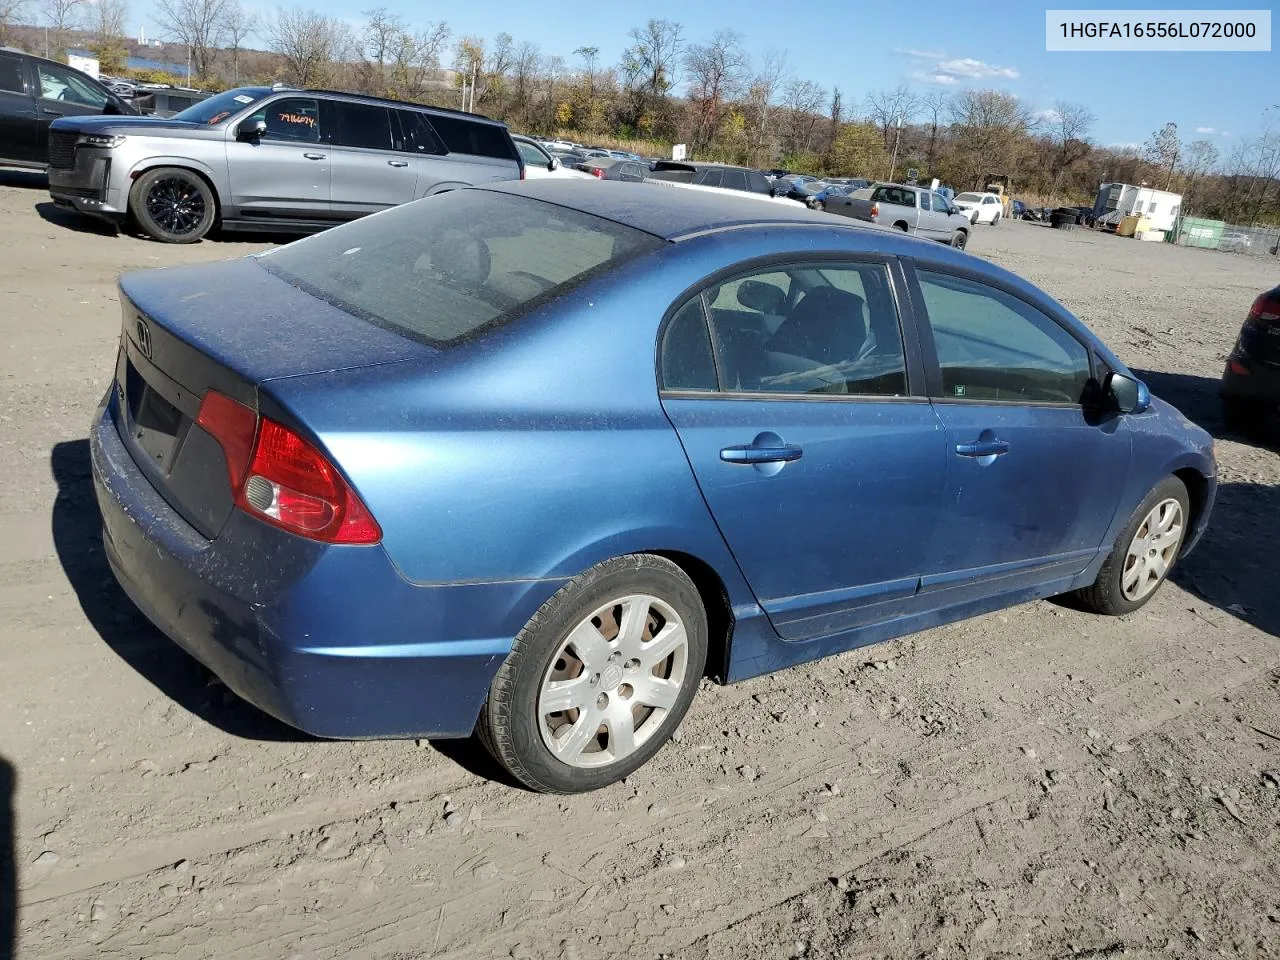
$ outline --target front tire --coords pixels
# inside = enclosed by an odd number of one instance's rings
[[[217,207],[213,191],[201,177],[193,172],[179,168],[157,168],[146,172],[136,180],[130,192],[130,210],[140,230],[154,240],[169,243],[194,243],[203,238],[217,221]]]
[[[694,584],[680,568],[664,558],[640,554],[611,559],[575,578],[544,604],[517,637],[512,650],[493,682],[477,726],[478,736],[492,755],[512,776],[533,790],[572,794],[597,789],[628,776],[656,754],[679,724],[697,691],[707,656],[706,610]]]
[[[1093,584],[1076,592],[1077,597],[1089,610],[1106,615],[1124,615],[1139,609],[1153,597],[1167,578],[1177,559],[1190,522],[1189,499],[1185,485],[1176,477],[1170,476],[1158,483],[1137,508],[1116,541]]]
[[[966,231],[962,230],[957,230],[953,235],[949,245],[954,248],[963,250],[967,244],[968,235]]]

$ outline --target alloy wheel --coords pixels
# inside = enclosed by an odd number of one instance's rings
[[[569,632],[556,652],[542,680],[537,699],[538,726],[545,745],[562,763],[584,768],[607,766],[628,757],[657,732],[670,710],[675,706],[688,674],[689,643],[685,627],[676,611],[666,602],[647,594],[620,597],[598,608]]]
[[[1177,499],[1167,498],[1158,503],[1147,515],[1139,526],[1127,551],[1120,579],[1122,593],[1129,601],[1137,601],[1146,597],[1162,582],[1175,559],[1184,533],[1183,509]]]
[[[206,212],[205,201],[200,191],[188,179],[177,177],[167,177],[156,181],[146,195],[146,205],[148,213],[158,226],[175,236],[183,236],[193,233],[204,220]]]

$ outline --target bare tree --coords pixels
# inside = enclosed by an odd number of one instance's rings
[[[245,41],[257,29],[259,24],[257,16],[244,8],[238,0],[226,0],[223,23],[226,48],[231,53],[233,85],[238,85],[240,80],[240,55]]]
[[[282,57],[289,79],[303,86],[313,85],[318,82],[337,56],[345,38],[343,28],[340,23],[313,10],[294,8],[280,8],[267,26],[267,35],[270,47]]]
[[[1019,99],[1011,94],[995,90],[964,90],[953,97],[949,104],[955,143],[957,164],[962,182],[979,188],[987,175],[1015,175],[1019,152],[1025,145],[1032,121],[1029,111]]]
[[[675,83],[675,71],[679,50],[683,42],[681,25],[665,19],[649,19],[644,27],[632,28],[629,34],[633,44],[623,54],[623,70],[630,84],[643,90],[652,98],[664,97]]]
[[[383,7],[364,11],[362,14],[366,19],[361,32],[362,51],[368,60],[377,65],[379,71],[384,72],[401,37],[406,32],[406,25],[404,19]]]
[[[932,176],[935,166],[937,157],[941,119],[947,104],[947,95],[941,91],[933,91],[920,98],[919,105],[919,111],[924,120],[924,125],[927,129],[926,153],[926,168]]]
[[[0,0],[0,45],[8,44],[9,40],[9,30],[21,17],[27,5],[27,0]]]
[[[450,39],[451,31],[447,24],[440,22],[431,25],[415,34],[404,32],[397,37],[392,56],[390,86],[400,96],[412,98],[422,96],[429,80],[440,71],[442,54]]]
[[[523,111],[532,99],[533,86],[542,57],[538,46],[530,41],[524,41],[516,49],[512,58],[511,74],[512,78],[512,93],[516,109]]]
[[[740,35],[730,30],[720,30],[705,44],[696,44],[689,47],[684,58],[684,65],[689,77],[688,98],[695,112],[696,119],[693,141],[695,151],[704,148],[709,144],[719,125],[722,111],[727,101],[736,98],[745,86],[749,73],[748,59],[740,44]]]
[[[46,54],[59,59],[65,51],[67,32],[78,23],[85,0],[45,0],[43,6],[44,20],[51,33],[51,45]]]
[[[96,0],[91,6],[88,26],[93,38],[89,46],[97,57],[103,72],[114,73],[123,68],[128,54],[123,42],[125,21],[128,9],[126,0]]]
[[[156,23],[172,40],[187,47],[196,74],[202,78],[208,77],[213,63],[215,50],[223,43],[227,0],[155,0],[150,12]]]
[[[808,153],[813,150],[814,131],[826,101],[826,91],[813,81],[794,79],[787,84],[783,94],[783,104],[789,117],[785,134],[786,152],[794,154]]]
[[[867,95],[865,106],[866,115],[881,131],[884,144],[887,149],[891,146],[895,128],[910,123],[917,111],[920,99],[904,85],[899,85],[896,89],[875,91]]]
[[[1181,154],[1181,144],[1175,123],[1170,122],[1165,124],[1161,129],[1153,132],[1144,145],[1143,152],[1144,159],[1153,166],[1162,177],[1164,188],[1168,187]]]
[[[1057,194],[1063,175],[1076,163],[1088,155],[1091,149],[1088,137],[1096,118],[1086,107],[1057,100],[1049,117],[1050,133],[1055,152],[1054,172],[1051,193]]]
[[[587,93],[588,97],[594,97],[594,90],[596,66],[600,51],[598,46],[583,46],[574,50],[574,55],[582,59],[584,66],[584,76],[587,81],[588,88]]]
[[[766,52],[759,66],[750,81],[743,106],[746,116],[746,133],[748,145],[747,162],[755,164],[765,160],[772,161],[775,157],[778,149],[775,121],[778,112],[774,107],[788,70],[786,53],[773,49]]]

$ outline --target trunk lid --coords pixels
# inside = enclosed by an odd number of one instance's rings
[[[309,295],[264,270],[253,258],[127,275],[121,279],[122,334],[116,372],[120,433],[135,462],[162,496],[205,537],[216,537],[234,506],[225,456],[219,443],[195,422],[205,393],[213,389],[257,410],[259,385],[268,380],[424,358],[437,352],[432,348],[359,319]]]

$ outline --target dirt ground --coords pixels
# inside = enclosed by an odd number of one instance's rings
[[[0,452],[0,792],[11,779],[18,958],[82,958],[606,958],[1280,956],[1280,605],[1271,550],[1280,537],[1277,443],[1228,435],[1218,417],[1214,387],[1251,298],[1276,282],[1277,263],[1016,223],[980,229],[971,248],[1039,283],[1092,325],[1152,386],[1215,434],[1223,484],[1209,537],[1150,606],[1125,619],[1101,619],[1050,603],[1032,604],[726,688],[705,684],[679,738],[627,783],[576,799],[536,796],[500,783],[481,753],[466,743],[326,743],[297,734],[241,703],[148,625],[116,587],[104,562],[88,470],[86,427],[110,376],[120,323],[114,281],[121,271],[239,255],[261,244],[215,241],[177,248],[111,235],[53,210],[38,177],[0,173]]]

